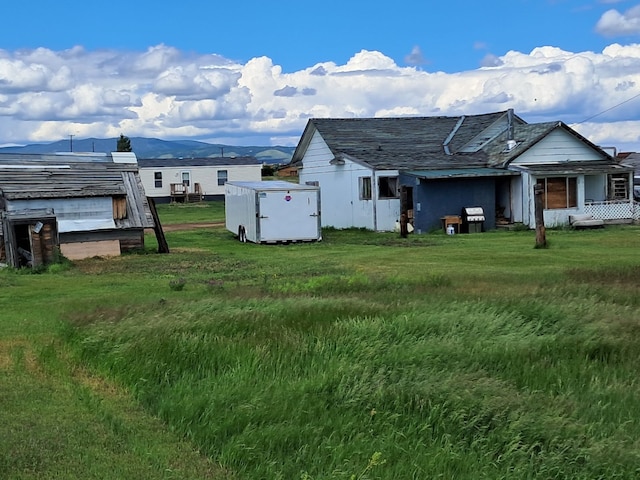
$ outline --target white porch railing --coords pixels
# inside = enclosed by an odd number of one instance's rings
[[[591,202],[585,204],[584,212],[590,215],[597,219],[608,220],[632,220],[636,222],[640,221],[640,202],[621,201],[611,200],[612,201]]]

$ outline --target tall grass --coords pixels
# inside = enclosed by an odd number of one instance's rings
[[[551,248],[536,250],[533,232],[494,232],[450,237],[440,233],[408,237],[355,230],[325,230],[322,243],[283,245],[241,244],[221,227],[167,233],[170,255],[134,254],[111,259],[93,258],[31,276],[8,270],[0,272],[0,478],[124,478],[361,479],[488,478],[638,478],[638,370],[640,366],[640,263],[637,259],[638,227],[617,227],[594,231],[547,231]],[[201,221],[211,215],[206,204],[159,207],[167,221]],[[172,435],[185,437],[197,448],[178,461],[168,443]],[[149,413],[169,426],[169,436],[124,398],[127,392]],[[210,457],[210,465],[199,465],[199,452]],[[48,335],[53,329],[62,335],[56,340]]]
[[[637,440],[640,436],[638,407],[640,355],[636,242],[638,227],[625,227],[593,232],[550,231],[551,249],[535,250],[532,232],[493,233],[450,237],[434,234],[402,240],[396,235],[354,231],[326,231],[323,243],[271,246],[240,244],[220,228],[204,232],[177,232],[167,235],[173,246],[170,256],[128,256],[113,262],[88,261],[77,266],[77,276],[99,273],[103,284],[128,274],[121,291],[135,292],[129,300],[118,294],[116,303],[75,299],[75,311],[68,314],[64,337],[81,363],[126,386],[143,405],[221,465],[245,479],[397,478],[635,478],[640,472]],[[170,280],[184,278],[184,290],[171,290]]]

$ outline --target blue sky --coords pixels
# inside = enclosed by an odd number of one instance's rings
[[[235,144],[295,144],[309,117],[440,115],[489,112],[512,108],[527,121],[563,120],[600,145],[640,150],[640,80],[640,0],[501,0],[488,2],[455,0],[440,2],[397,0],[393,2],[351,0],[312,2],[289,1],[163,2],[113,0],[107,4],[73,0],[55,3],[37,0],[3,5],[3,27],[0,31],[0,144],[54,141],[72,134],[81,137],[110,137],[121,133],[169,139],[188,138]]]

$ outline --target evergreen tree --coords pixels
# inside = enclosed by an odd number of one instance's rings
[[[118,138],[117,147],[117,151],[120,152],[130,152],[132,151],[130,139],[122,134],[121,134],[119,140]]]

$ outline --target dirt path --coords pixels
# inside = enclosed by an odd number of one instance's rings
[[[208,228],[224,226],[226,224],[223,222],[213,222],[211,223],[190,223],[180,224],[162,225],[163,231],[165,232],[186,230],[190,230],[200,228]]]

